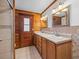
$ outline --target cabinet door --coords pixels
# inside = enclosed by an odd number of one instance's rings
[[[72,43],[70,42],[67,43],[59,45],[57,45],[57,50],[56,48],[57,52],[57,59],[72,59],[72,47],[71,49]]]
[[[36,35],[36,44],[35,42],[36,45],[37,50],[38,48],[38,35]]]
[[[47,59],[55,59],[55,44],[51,43],[53,42],[47,41]]]
[[[46,59],[46,39],[44,38],[42,38],[42,58],[45,59]]]
[[[38,39],[38,50],[41,55],[41,45],[42,41],[41,43],[41,37],[39,35],[37,41]]]
[[[36,39],[37,41],[36,36],[38,35],[34,34],[33,38],[34,37],[33,43],[36,47]]]

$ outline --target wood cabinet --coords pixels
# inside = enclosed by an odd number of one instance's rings
[[[47,59],[56,59],[56,55],[55,57],[56,53],[55,44],[47,40]]]
[[[72,53],[70,52],[72,51],[71,46],[72,45],[70,40],[70,42],[68,42],[61,44],[55,44],[49,41],[47,41],[47,59],[72,59],[71,56]]]
[[[72,48],[72,43],[70,42],[66,42],[68,43],[59,44],[61,45],[56,45],[56,59],[72,59],[72,50],[71,46]]]
[[[37,38],[35,37],[37,37],[35,33],[33,36],[33,43],[36,47],[36,42]]]
[[[34,44],[38,50],[38,51],[41,55],[42,51],[41,53],[42,42],[41,37],[35,34],[34,35],[34,42],[33,40]]]
[[[41,51],[39,52],[41,54],[42,57],[42,59],[73,59],[71,58],[72,57],[72,41],[64,42],[65,43],[55,44],[55,43],[53,43],[53,42],[45,38],[35,34],[35,36],[34,37],[35,39],[34,39],[34,43],[38,50],[38,51]],[[41,42],[41,43],[40,43]],[[41,50],[40,50],[41,49]],[[41,53],[40,52],[41,52]]]
[[[45,59],[46,59],[46,39],[44,38],[42,38],[42,58]]]
[[[39,36],[37,37],[38,41],[37,39],[37,44],[38,46],[37,47],[40,54],[41,54],[41,46],[42,48],[41,42],[42,44],[41,37]]]

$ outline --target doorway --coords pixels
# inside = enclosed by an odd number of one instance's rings
[[[33,15],[23,14],[15,14],[15,48],[19,48],[28,46],[32,45],[32,36],[33,30],[32,32],[33,26]]]

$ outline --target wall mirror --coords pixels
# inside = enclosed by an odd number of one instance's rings
[[[70,26],[70,6],[66,6],[68,7],[62,8],[54,13],[53,16],[53,26]]]

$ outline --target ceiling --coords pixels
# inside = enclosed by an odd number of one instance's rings
[[[37,12],[37,13],[41,13],[53,2],[55,1],[53,0],[15,0],[15,5],[16,9],[28,11]]]

